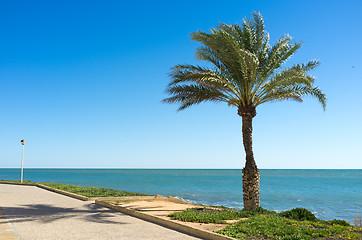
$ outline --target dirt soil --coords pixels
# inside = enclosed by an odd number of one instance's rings
[[[229,223],[227,224],[201,223],[187,222],[176,220],[172,220],[168,215],[174,212],[180,212],[189,208],[204,208],[204,206],[187,203],[179,203],[166,200],[168,199],[162,200],[156,199],[158,200],[143,200],[117,201],[112,202],[113,204],[128,208],[130,209],[139,211],[143,213],[155,216],[172,221],[196,228],[209,231],[215,231],[224,229],[228,224],[232,223],[239,221],[237,220],[229,220],[225,222]]]

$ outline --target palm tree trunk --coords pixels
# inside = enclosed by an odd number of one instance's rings
[[[253,154],[252,145],[252,120],[254,116],[247,114],[242,114],[242,125],[243,143],[246,155],[246,161],[245,166],[242,171],[243,175],[243,194],[244,210],[248,211],[256,208],[260,206],[259,191],[260,172],[256,165]]]

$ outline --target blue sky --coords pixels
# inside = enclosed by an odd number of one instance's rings
[[[297,41],[303,41],[303,46],[289,63],[296,63],[316,59],[321,61],[320,67],[313,72],[317,79],[316,83],[328,96],[328,104],[325,112],[316,100],[307,98],[304,103],[282,102],[266,104],[257,108],[257,115],[254,119],[254,154],[259,168],[362,168],[362,93],[362,30],[362,3],[357,1],[158,1],[14,1],[0,2],[0,134],[0,168],[20,168],[21,152],[20,140],[26,138],[24,167],[55,168],[242,168],[245,160],[241,138],[241,120],[235,109],[223,104],[202,104],[177,113],[177,105],[166,105],[159,102],[166,96],[164,91],[169,79],[167,75],[171,67],[179,63],[204,64],[195,62],[194,53],[198,44],[189,39],[189,33],[199,30],[207,31],[219,23],[240,23],[244,17],[250,17],[253,11],[261,11],[272,43],[284,34],[290,34]]]

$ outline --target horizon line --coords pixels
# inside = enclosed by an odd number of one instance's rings
[[[112,169],[117,170],[242,170],[242,168],[108,168],[100,167],[102,168],[97,168],[91,167],[93,168],[75,167],[28,167],[22,169],[68,169],[93,170],[91,169],[97,170],[95,169],[104,170],[108,170]],[[361,168],[259,168],[259,170],[362,170]],[[0,168],[0,170],[3,169],[21,169],[18,167],[12,167],[8,168]]]

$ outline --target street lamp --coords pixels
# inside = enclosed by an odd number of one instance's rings
[[[24,152],[24,148],[25,140],[23,139],[20,141],[22,145],[22,152],[21,167],[21,184],[23,181],[23,162]]]

